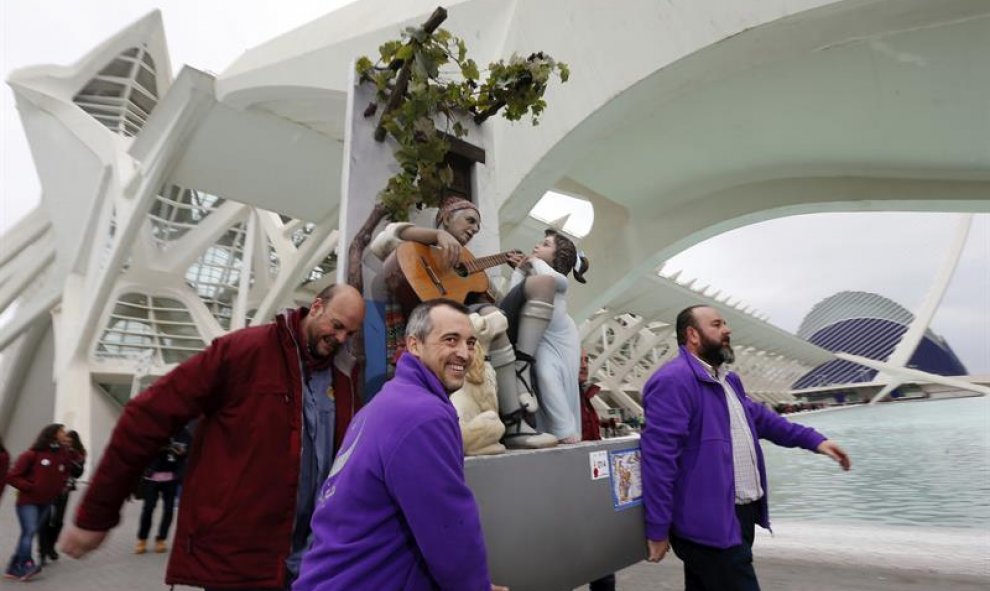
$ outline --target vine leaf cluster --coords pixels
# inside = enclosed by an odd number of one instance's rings
[[[374,84],[377,98],[364,111],[366,117],[374,116],[384,104],[374,136],[380,142],[391,136],[396,144],[394,155],[400,171],[388,180],[367,219],[354,236],[348,248],[348,283],[363,292],[362,256],[374,229],[383,218],[405,222],[413,205],[436,206],[453,179],[453,172],[445,162],[450,146],[449,137],[461,138],[468,134],[468,125],[482,123],[499,112],[508,120],[517,121],[529,116],[535,126],[547,106],[543,96],[554,74],[564,83],[569,77],[568,66],[541,52],[523,58],[513,55],[507,62],[502,60],[489,64],[484,79],[476,62],[468,57],[465,42],[438,26],[447,18],[446,10],[440,7],[419,27],[407,27],[398,39],[380,45],[377,61],[362,56],[356,63],[357,82]],[[352,349],[360,364],[363,360],[363,338],[360,331],[352,339]]]
[[[543,96],[554,74],[564,83],[570,78],[567,65],[540,51],[524,58],[517,55],[489,64],[484,79],[476,62],[468,56],[465,42],[444,29],[428,24],[406,28],[399,39],[382,43],[376,63],[366,56],[357,59],[356,68],[359,83],[373,83],[376,89],[376,101],[365,110],[366,117],[378,112],[380,104],[384,104],[375,138],[383,141],[386,134],[396,141],[395,157],[401,171],[389,179],[379,198],[385,215],[393,221],[405,221],[413,205],[436,206],[453,179],[453,172],[444,162],[450,147],[448,137],[462,138],[468,134],[467,119],[478,125],[499,112],[508,120],[517,121],[529,116],[532,124],[536,126],[547,105]]]

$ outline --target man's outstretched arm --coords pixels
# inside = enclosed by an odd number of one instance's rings
[[[753,401],[743,392],[744,402],[756,425],[758,437],[766,439],[778,445],[789,447],[800,447],[826,455],[835,460],[845,472],[851,469],[851,460],[849,456],[838,444],[811,428],[788,420],[761,404]],[[741,382],[736,378],[734,387],[742,388]]]
[[[65,554],[74,558],[80,558],[101,546],[108,535],[110,531],[86,530],[70,523],[60,537],[60,550]]]
[[[836,443],[830,439],[826,439],[817,447],[817,452],[827,455],[836,461],[844,471],[849,471],[851,468],[851,459],[847,453]]]
[[[225,368],[223,361],[227,344],[225,339],[218,339],[205,350],[189,359],[125,405],[124,409],[77,511],[74,525],[69,525],[60,538],[60,550],[78,559],[103,544],[109,531],[119,523],[121,506],[145,469],[176,432],[192,419],[217,404],[219,396],[217,384],[222,381]]]

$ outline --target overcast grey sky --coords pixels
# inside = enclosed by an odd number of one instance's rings
[[[682,278],[697,277],[769,315],[772,323],[795,332],[803,316],[820,300],[840,290],[873,290],[913,310],[922,300],[945,256],[959,217],[954,214],[874,214],[818,214],[771,221],[730,232],[693,247],[669,261],[667,271],[683,268]],[[46,64],[71,64],[102,41],[155,8],[161,8],[174,73],[184,64],[212,72],[221,72],[245,50],[351,2],[344,0],[254,0],[250,2],[167,0],[0,0],[0,25],[2,32],[0,67],[5,80],[16,68]],[[990,215],[977,216],[963,257],[931,328],[946,338],[972,373],[990,373]],[[10,227],[34,207],[41,192],[9,87],[3,85],[0,127],[0,233]]]

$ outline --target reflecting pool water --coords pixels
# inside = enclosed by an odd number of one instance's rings
[[[869,522],[887,524],[987,529],[990,525],[990,398],[964,398],[948,400],[897,403],[858,407],[797,416],[793,420],[813,427],[841,444],[853,458],[853,470],[844,474],[833,461],[804,451],[780,448],[768,443],[764,445],[768,468],[772,520]]]

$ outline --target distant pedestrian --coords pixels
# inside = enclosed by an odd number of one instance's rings
[[[163,553],[167,551],[167,539],[173,516],[174,504],[181,481],[181,476],[191,438],[187,427],[183,427],[170,441],[145,473],[143,481],[143,505],[135,549],[135,554],[144,554],[147,550],[147,540],[152,526],[153,514],[160,496],[163,507],[154,547],[155,553]]]
[[[20,455],[8,476],[9,484],[18,490],[16,510],[21,529],[21,534],[15,552],[11,558],[5,571],[5,578],[28,580],[40,572],[41,568],[33,559],[33,541],[40,525],[47,516],[51,506],[64,489],[69,476],[69,456],[67,452],[71,442],[62,424],[55,423],[43,428],[31,448]]]
[[[747,397],[739,377],[723,367],[734,360],[728,324],[717,310],[708,306],[691,306],[676,316],[676,335],[681,354],[658,370],[644,385],[643,396],[646,424],[641,439],[643,493],[649,561],[660,562],[671,547],[684,564],[685,588],[690,591],[759,591],[752,555],[755,525],[769,528],[765,466],[759,438],[787,447],[800,447],[829,456],[849,471],[852,462],[840,446],[811,428],[792,423]]]
[[[582,441],[594,441],[601,440],[602,436],[599,416],[592,401],[597,396],[601,390],[600,386],[589,381],[588,357],[586,352],[582,351],[581,356],[579,374],[579,388],[581,395],[581,407]]]
[[[70,492],[76,489],[76,479],[82,476],[87,454],[78,433],[72,430],[67,432],[71,444],[67,447],[69,475],[66,484],[62,493],[58,495],[49,512],[47,519],[43,520],[38,531],[39,551],[42,566],[49,559],[58,561],[59,555],[56,551],[55,546],[63,526],[65,512]]]

